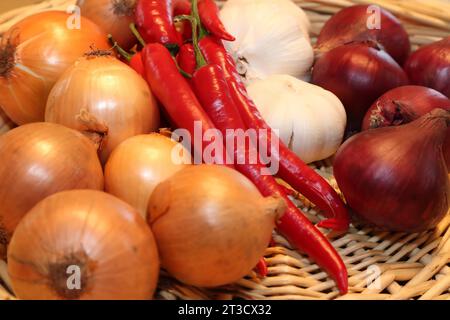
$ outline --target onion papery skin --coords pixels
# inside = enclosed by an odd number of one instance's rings
[[[0,136],[0,226],[0,245],[6,246],[17,225],[27,212],[41,200],[48,196],[61,191],[75,189],[88,189],[103,190],[104,184],[102,168],[95,148],[91,141],[76,131],[56,124],[42,123],[33,123],[16,128]]]
[[[148,216],[148,221],[154,233],[159,250],[162,265],[173,277],[186,284],[202,287],[214,287],[235,282],[251,272],[263,255],[269,243],[276,221],[286,208],[284,201],[276,198],[263,198],[254,185],[244,176],[232,169],[224,166],[213,166],[201,165],[187,167],[177,173],[157,187],[150,198]]]
[[[45,118],[47,122],[58,123],[90,135],[95,134],[102,140],[101,160],[104,164],[113,150],[126,139],[137,135],[149,133],[156,130],[159,126],[160,116],[156,101],[144,79],[132,69],[124,63],[111,56],[100,56],[94,55],[81,58],[62,75],[50,93],[47,105]],[[85,111],[95,120],[89,125],[80,120],[80,115]]]
[[[93,46],[99,49],[106,49],[110,47],[104,34],[99,27],[84,17],[80,17],[81,29],[68,29],[67,24],[71,16],[62,11],[48,11],[50,12],[39,13],[26,18],[10,28],[3,37],[0,49],[5,55],[0,63],[0,104],[8,116],[18,125],[36,122],[44,121],[45,108],[48,95],[52,87],[60,76],[72,63],[86,52]]]
[[[324,54],[316,63],[313,70],[312,82],[335,94],[345,106],[347,113],[348,121],[347,130],[351,132],[360,130],[362,121],[366,112],[373,102],[383,94],[391,89],[408,84],[408,79],[405,73],[399,65],[385,52],[369,45],[353,43],[338,47]]]
[[[411,86],[404,86],[393,89],[387,92],[374,102],[366,114],[362,126],[363,130],[371,129],[388,126],[405,124],[417,119],[429,112],[437,108],[446,110],[450,110],[450,99],[439,92],[433,89],[421,86],[409,85]]]
[[[449,98],[450,98],[450,36],[442,40],[422,47],[413,53],[411,55],[405,63],[405,69],[413,85],[414,84],[429,87],[441,92]]]
[[[181,150],[182,146],[169,138],[160,134],[155,134],[142,135],[136,136],[128,139],[119,145],[111,155],[105,167],[105,190],[109,193],[125,201],[137,209],[143,217],[147,217],[147,211],[149,199],[156,186],[167,179],[190,163],[191,157],[187,150],[183,149],[184,151],[183,156],[180,155],[180,159],[174,159],[172,153],[178,146]],[[181,164],[176,160],[183,160]]]
[[[384,230],[406,232],[420,232],[435,227],[447,213],[448,207],[450,186],[442,150],[443,145],[447,132],[448,111],[438,109],[413,122],[402,126],[388,127],[365,131],[352,137],[341,147],[336,156],[333,165],[335,178],[349,205],[357,217],[368,223]]]
[[[344,44],[351,42],[360,42],[371,41],[378,44],[402,66],[409,55],[411,50],[411,46],[408,34],[398,19],[388,11],[379,7],[380,11],[380,28],[368,29],[368,22],[372,21],[375,16],[369,5],[356,5],[342,9],[326,22],[320,33],[315,47],[321,52],[326,52]]]
[[[130,24],[134,22],[134,9],[136,4],[136,0],[78,0],[77,3],[81,10],[81,14],[95,23],[102,29],[105,35],[111,34],[121,47],[128,49],[132,48],[136,44],[137,40],[131,31]]]
[[[31,210],[20,224],[12,239],[8,252],[8,270],[14,291],[19,299],[34,300],[138,300],[151,299],[155,290],[159,272],[159,260],[156,245],[151,230],[136,210],[121,200],[100,191],[84,190],[76,190],[55,194],[42,201]],[[75,276],[79,276],[79,286],[69,287],[69,284],[76,284]]]

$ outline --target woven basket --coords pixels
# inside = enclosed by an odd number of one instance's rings
[[[311,261],[299,252],[292,249],[287,241],[279,235],[274,236],[276,246],[267,249],[266,258],[270,274],[262,280],[253,273],[233,285],[209,290],[182,285],[163,272],[159,284],[157,299],[231,299],[235,298],[252,299],[358,299],[362,300],[407,299],[423,299],[450,300],[450,214],[445,219],[435,230],[414,234],[379,232],[368,227],[352,225],[348,233],[342,234],[331,232],[327,235],[346,263],[349,274],[349,294],[340,297],[333,281]],[[318,0],[310,1],[294,0],[298,5],[304,9],[311,19],[313,39],[317,36],[325,21],[334,13],[347,6],[364,3],[380,4],[402,19],[409,34],[414,48],[440,39],[450,34],[450,2],[446,0],[350,0]],[[75,0],[48,0],[41,3],[12,11],[0,16],[0,35],[15,23],[30,14],[51,9],[66,10],[70,4],[74,4]],[[0,261],[0,299],[15,299],[10,292],[10,283],[4,261]],[[299,195],[296,201],[312,221],[316,223],[322,218],[312,205]],[[329,162],[323,162],[316,165],[317,170],[337,189]],[[12,128],[11,122],[0,111],[0,134]]]

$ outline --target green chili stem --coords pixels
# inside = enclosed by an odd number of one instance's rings
[[[118,53],[122,56],[129,62],[131,61],[132,57],[132,55],[118,45],[118,43],[114,40],[112,35],[110,34],[109,33],[108,38],[109,42],[113,45],[113,48],[111,49],[116,49]]]
[[[198,36],[200,40],[206,36],[207,34],[206,30],[203,28],[200,17],[198,7],[198,0],[192,0],[192,15],[197,22],[198,28]]]
[[[182,75],[187,78],[191,79],[192,77],[193,76],[183,70],[178,64],[177,62],[177,67],[179,71],[181,74]]]
[[[180,20],[189,20],[192,26],[193,39],[193,43],[195,54],[197,67],[199,68],[206,65],[207,64],[206,60],[200,50],[199,45],[198,26],[198,22],[193,16],[185,15],[180,15],[175,18],[175,19]]]
[[[135,23],[131,23],[129,26],[133,34],[137,39],[141,46],[145,47],[146,45],[146,43],[137,29]]]

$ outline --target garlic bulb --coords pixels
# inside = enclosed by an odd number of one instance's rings
[[[308,74],[313,64],[314,54],[308,33],[310,23],[304,11],[290,0],[228,0],[222,8],[220,16],[227,30],[237,39],[233,42],[224,42],[227,49],[233,56],[237,64],[239,72],[246,80],[261,79],[273,74],[286,74],[301,78]]]
[[[342,143],[347,119],[344,107],[338,98],[332,93],[319,87],[287,75],[274,75],[262,80],[256,80],[251,83],[248,88],[249,95],[255,102],[264,118],[273,129],[279,130],[280,139],[305,162],[309,163],[327,158],[333,155]]]

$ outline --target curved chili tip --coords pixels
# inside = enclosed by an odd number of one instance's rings
[[[263,278],[267,276],[268,274],[268,269],[267,264],[264,258],[261,258],[258,263],[256,267],[255,268],[256,272]]]
[[[288,209],[278,223],[278,229],[281,234],[284,235],[291,245],[307,254],[319,267],[328,273],[335,282],[341,294],[346,294],[348,291],[348,273],[345,265],[339,254],[329,241],[327,237],[323,234],[314,226],[310,222],[303,214],[297,211],[298,210],[292,203],[288,203]]]
[[[344,232],[348,230],[349,223],[345,221],[333,218],[329,218],[331,219],[326,219],[318,223],[317,226],[321,228],[330,229],[339,232]]]
[[[228,32],[220,19],[219,14],[219,10],[216,4],[213,0],[200,0],[198,4],[198,8],[201,21],[205,28],[212,34],[218,38],[223,40],[230,41],[234,41],[237,39]]]

